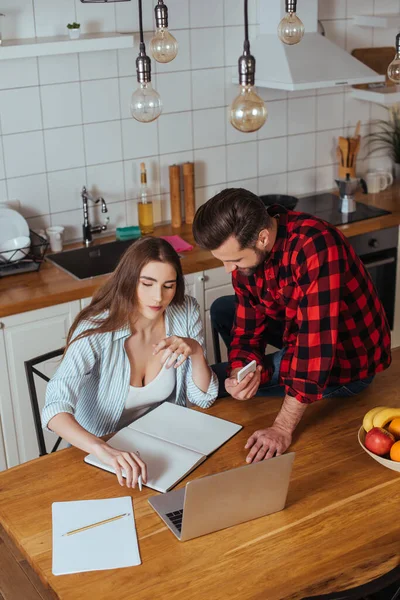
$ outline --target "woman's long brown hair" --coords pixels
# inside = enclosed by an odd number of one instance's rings
[[[103,286],[96,291],[90,304],[77,315],[69,331],[65,351],[74,341],[90,335],[115,331],[128,325],[137,301],[137,288],[141,271],[150,262],[156,262],[169,263],[175,270],[177,275],[175,296],[170,304],[182,304],[184,300],[184,279],[179,256],[170,244],[165,240],[154,237],[144,237],[135,242],[126,250],[112,275]],[[93,325],[73,339],[74,332],[82,321],[86,321]],[[99,316],[108,311],[104,317]]]

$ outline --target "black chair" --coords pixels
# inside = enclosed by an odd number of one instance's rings
[[[39,456],[43,456],[48,454],[45,443],[42,427],[37,394],[34,375],[35,375],[48,382],[49,378],[37,369],[34,366],[56,357],[61,356],[64,352],[64,348],[62,348],[36,357],[24,362],[33,416],[36,434],[39,450]],[[63,438],[59,437],[54,446],[51,452],[55,452],[58,448]]]
[[[222,363],[221,356],[220,343],[218,331],[213,327],[212,328],[212,339],[214,354],[214,363]]]

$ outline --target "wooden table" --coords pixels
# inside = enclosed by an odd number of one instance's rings
[[[75,449],[64,450],[0,473],[0,523],[40,577],[61,600],[166,600],[182,598],[189,600],[219,599],[268,600],[298,599],[350,588],[371,581],[400,565],[400,521],[399,514],[400,478],[398,474],[381,466],[368,456],[358,445],[357,432],[364,414],[368,409],[383,402],[400,407],[400,393],[393,383],[393,372],[389,369],[375,380],[370,389],[358,398],[325,400],[308,408],[296,434],[292,447],[296,455],[286,510],[184,543],[178,542],[146,501],[154,492],[144,487],[142,493],[119,487],[114,476],[84,464],[82,452]],[[133,497],[140,551],[143,564],[139,567],[55,577],[51,571],[51,503],[55,501],[116,497],[128,494]],[[209,413],[243,424],[244,429],[189,476],[197,477],[242,465],[246,454],[243,444],[255,429],[270,425],[282,400],[261,398],[243,403],[228,399],[218,401]]]

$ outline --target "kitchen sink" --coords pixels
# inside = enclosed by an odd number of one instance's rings
[[[81,280],[96,277],[110,273],[115,269],[122,255],[125,251],[135,240],[117,241],[73,250],[69,250],[47,256],[46,259],[75,278]]]

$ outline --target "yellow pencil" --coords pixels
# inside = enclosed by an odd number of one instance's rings
[[[105,520],[88,525],[68,532],[64,534],[63,533],[63,537],[72,535],[98,526],[107,523],[117,520],[129,515],[131,513],[125,513],[123,514],[109,518]]]

